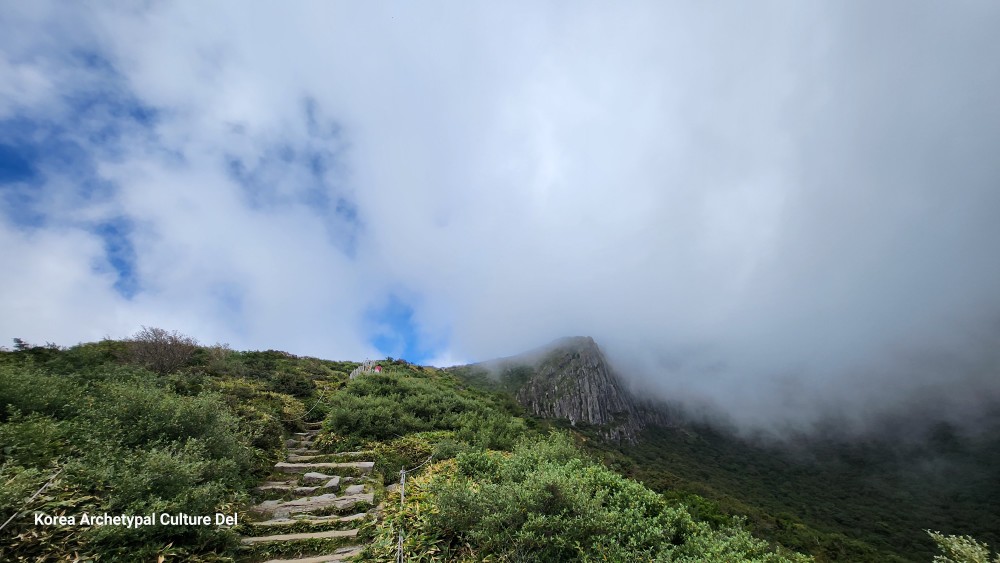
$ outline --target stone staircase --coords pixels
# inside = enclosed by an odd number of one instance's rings
[[[242,538],[241,561],[275,563],[325,563],[349,560],[363,551],[363,543],[359,536],[360,525],[376,517],[378,510],[374,505],[376,482],[368,477],[375,462],[358,460],[371,452],[351,452],[336,454],[323,454],[313,446],[320,429],[320,423],[306,423],[306,432],[297,433],[286,443],[289,453],[287,461],[276,464],[270,478],[255,489],[255,495],[261,500],[252,510],[252,521],[242,523],[240,528],[246,535]]]

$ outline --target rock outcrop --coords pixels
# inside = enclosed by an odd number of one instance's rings
[[[593,339],[589,337],[574,337],[560,340],[542,349],[518,356],[497,360],[478,365],[497,376],[503,386],[514,394],[519,403],[536,416],[567,420],[574,425],[582,423],[600,428],[600,433],[610,439],[634,441],[644,428],[651,425],[669,425],[669,417],[665,406],[641,400],[634,396],[613,369]]]

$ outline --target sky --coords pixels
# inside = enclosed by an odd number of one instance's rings
[[[984,398],[1000,398],[1000,38],[1000,3],[986,1],[573,3],[112,2],[84,4],[40,1],[5,4],[0,18],[0,337],[65,344],[128,336],[145,324],[242,349],[276,349],[330,359],[394,356],[425,364],[448,365],[511,355],[569,335],[592,335],[637,390],[719,406],[739,421],[810,420],[825,412],[858,418],[933,395],[944,412],[967,412]]]

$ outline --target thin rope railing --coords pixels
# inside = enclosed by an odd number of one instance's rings
[[[22,510],[14,512],[0,527],[1,532],[11,521],[24,512],[23,508],[26,507],[53,482],[58,475],[61,474],[64,468],[60,468],[57,472],[50,477],[48,481],[31,496],[23,505]]]
[[[404,529],[402,515],[402,511],[405,501],[405,490],[406,474],[411,473],[421,468],[432,460],[434,454],[431,454],[425,461],[410,469],[401,468],[400,475],[400,502],[401,514],[397,550],[397,563],[404,563],[403,553]]]

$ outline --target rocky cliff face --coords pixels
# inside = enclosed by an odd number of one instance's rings
[[[600,427],[600,432],[608,438],[633,441],[642,429],[651,424],[665,425],[669,423],[665,408],[641,401],[632,395],[613,369],[593,339],[589,337],[576,337],[559,340],[546,348],[523,355],[482,364],[495,373],[523,406],[536,416],[569,420],[574,425],[581,423]]]

